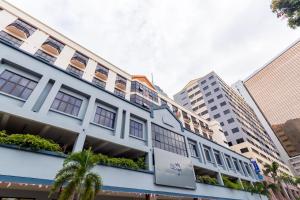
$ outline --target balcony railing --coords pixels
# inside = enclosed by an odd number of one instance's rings
[[[183,118],[185,123],[189,124],[191,121],[191,120],[188,116],[184,116]]]
[[[59,55],[61,51],[60,47],[56,44],[55,43],[50,41],[45,41],[47,42],[43,43],[42,48],[46,51],[54,55]]]
[[[102,80],[106,81],[108,77],[108,72],[107,71],[100,68],[99,68],[95,70],[95,76],[101,79]]]
[[[120,80],[116,80],[115,83],[116,87],[122,90],[126,90],[126,81],[119,79]]]
[[[30,35],[29,29],[28,31],[24,26],[23,26],[17,22],[13,22],[13,23],[7,26],[6,29],[13,34],[21,38],[25,39],[29,37]]]

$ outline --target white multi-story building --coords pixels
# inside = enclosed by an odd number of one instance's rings
[[[239,95],[230,87],[215,73],[211,72],[205,76],[190,82],[180,91],[176,94],[174,96],[175,101],[187,108],[193,111],[200,116],[208,120],[217,120],[221,125],[227,140],[229,146],[236,151],[252,159],[256,159],[262,168],[265,164],[269,164],[273,161],[279,162],[281,173],[291,174],[290,170],[282,160],[278,151],[272,140],[263,127],[251,107],[247,104],[243,98]]]

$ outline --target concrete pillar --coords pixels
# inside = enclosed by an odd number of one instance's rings
[[[222,175],[219,171],[217,175],[217,180],[220,186],[221,184],[223,187],[224,183],[222,177]]]
[[[78,135],[72,151],[73,152],[79,152],[83,150],[85,139],[86,139],[86,135],[85,130],[82,130]]]
[[[127,140],[128,140],[129,135],[130,123],[130,112],[128,111],[126,111],[125,118],[124,134],[124,139]]]
[[[242,187],[242,189],[245,189],[241,179],[239,178],[238,177],[238,181]]]
[[[117,111],[117,119],[116,124],[115,131],[114,133],[117,138],[120,138],[121,136],[122,129],[123,113],[123,109],[119,108]],[[126,116],[125,117],[127,121],[127,111],[126,113]],[[124,137],[126,133],[124,129]],[[127,124],[124,125],[127,126]],[[128,132],[129,134],[129,129]],[[129,125],[128,126],[129,128]]]
[[[95,61],[91,59],[89,59],[87,63],[87,65],[84,71],[85,71],[82,78],[91,82],[92,82],[92,80],[94,76],[97,64],[96,61]]]
[[[57,81],[56,80],[52,88],[49,93],[47,98],[46,98],[44,103],[41,107],[39,112],[42,114],[46,114],[49,110],[56,96],[56,95],[60,89],[62,85],[62,83]]]
[[[82,121],[82,125],[83,129],[86,129],[88,126],[91,120],[94,116],[95,108],[94,110],[95,104],[96,99],[95,96],[91,96],[88,101],[88,103],[87,108]]]
[[[24,104],[22,109],[31,110],[36,102],[47,85],[49,81],[49,78],[46,78],[45,76],[41,78],[38,83],[36,87],[31,94]]]

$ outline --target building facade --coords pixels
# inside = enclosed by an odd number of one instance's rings
[[[213,120],[208,121],[179,105],[167,97],[159,94],[145,76],[131,75],[118,68],[4,1],[0,2],[0,128],[10,133],[31,133],[54,141],[62,147],[63,153],[57,153],[45,151],[33,151],[9,145],[0,145],[1,158],[0,173],[0,199],[32,199],[41,200],[48,199],[49,190],[56,173],[62,166],[66,153],[77,152],[90,147],[96,153],[100,153],[113,157],[136,159],[141,157],[145,158],[146,167],[143,171],[102,165],[96,166],[95,171],[102,175],[103,187],[96,199],[208,199],[242,199],[253,200],[266,197],[239,190],[234,190],[224,187],[222,176],[227,176],[241,183],[246,182],[250,184],[259,180],[249,158],[226,148],[226,141],[219,123]],[[197,177],[204,175],[216,178],[218,185],[209,185],[197,182]],[[295,189],[293,195],[300,196]]]
[[[300,158],[299,154],[300,150],[300,112],[299,114],[300,106],[299,101],[300,95],[299,91],[300,87],[299,83],[300,81],[299,75],[300,73],[299,62],[300,48],[300,41],[298,40],[293,44],[259,70],[253,74],[244,81],[239,81],[233,85],[237,92],[239,92],[255,111],[263,125],[275,143],[283,158],[290,161],[292,167],[296,175],[300,175]]]
[[[274,161],[278,162],[280,165],[279,171],[282,173],[291,174],[290,170],[282,160],[278,151],[272,140],[263,127],[252,108],[245,102],[245,100],[230,87],[215,73],[212,72],[203,77],[192,81],[185,86],[181,91],[174,95],[174,99],[180,104],[195,112],[208,120],[217,120],[221,125],[230,147],[236,151],[252,159],[256,159],[262,169],[265,164],[269,164]]]

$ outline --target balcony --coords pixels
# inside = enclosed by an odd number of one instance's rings
[[[123,79],[119,79],[115,81],[115,86],[119,89],[125,91],[126,89],[126,81],[122,80]]]
[[[190,117],[186,116],[183,117],[185,123],[189,124],[191,121]]]
[[[56,56],[60,54],[61,50],[59,46],[60,45],[58,45],[51,41],[47,41],[41,46],[42,48],[42,49],[51,54]]]
[[[100,68],[99,68],[95,70],[95,76],[100,79],[104,81],[106,81],[108,77],[108,75],[107,71],[104,70]]]
[[[87,64],[88,59],[87,57],[83,55],[78,52],[75,52],[75,53],[70,62],[73,66],[78,68],[81,69],[85,69],[85,68]]]
[[[193,121],[193,124],[195,128],[198,128],[200,124],[196,121]]]
[[[16,22],[13,22],[13,23],[7,26],[6,29],[8,31],[15,36],[19,37],[17,38],[27,39],[30,35],[29,29],[28,31],[24,26],[23,27],[20,23]]]

